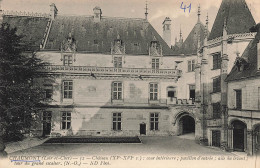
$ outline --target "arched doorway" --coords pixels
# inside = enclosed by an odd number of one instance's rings
[[[184,115],[186,116],[181,117],[179,121],[179,134],[181,135],[186,134],[190,134],[194,135],[195,133],[195,122],[194,118],[188,115]]]
[[[246,134],[247,128],[246,124],[238,120],[236,120],[232,122],[233,130],[233,147],[234,151],[237,151],[244,152],[246,147],[246,137],[247,139]]]

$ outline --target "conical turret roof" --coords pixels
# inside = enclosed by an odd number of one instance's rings
[[[209,40],[211,40],[222,36],[223,32],[224,21],[226,20],[227,28],[227,33],[229,34],[233,34],[250,33],[249,29],[256,24],[254,19],[245,1],[246,0],[223,0],[220,7],[214,23],[211,32],[209,36]]]

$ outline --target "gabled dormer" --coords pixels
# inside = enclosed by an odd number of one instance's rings
[[[162,56],[162,47],[159,42],[156,38],[155,36],[154,36],[152,41],[150,42],[149,51],[149,55],[152,56]]]
[[[67,38],[61,43],[61,49],[60,47],[61,55],[61,61],[63,61],[63,65],[66,66],[71,66],[73,62],[73,59],[75,63],[76,59],[76,55],[77,47],[75,38],[73,37],[71,33],[69,33]]]
[[[111,45],[111,54],[116,55],[121,55],[123,54],[124,56],[125,52],[125,45],[122,40],[120,36],[121,35],[117,35],[117,37]]]
[[[248,60],[246,59],[247,58],[237,57],[234,63],[238,71],[238,72],[242,72],[242,71],[247,69],[249,66]]]

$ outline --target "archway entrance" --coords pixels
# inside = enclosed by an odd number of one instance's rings
[[[246,131],[247,129],[246,124],[240,121],[236,120],[237,121],[232,122],[233,130],[233,147],[234,151],[237,151],[244,152],[246,147]]]
[[[194,118],[188,115],[184,115],[186,116],[181,117],[179,121],[179,131],[180,135],[187,134],[192,134],[194,137],[195,129],[195,122]]]

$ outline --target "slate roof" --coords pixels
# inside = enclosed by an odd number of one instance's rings
[[[260,24],[257,25],[253,27],[259,30],[254,40],[251,41],[245,50],[241,57],[242,58],[247,61],[248,64],[246,69],[239,71],[236,65],[234,65],[231,71],[226,79],[227,82],[247,78],[258,76],[260,76],[260,72],[258,71],[257,70],[257,43],[259,42],[260,38],[260,34],[259,27],[260,29]],[[259,53],[260,51],[260,50],[258,51]]]
[[[175,54],[179,54],[190,55],[197,54],[198,44],[198,38],[200,37],[201,46],[202,46],[204,41],[205,35],[205,29],[206,29],[204,25],[199,21],[198,21],[184,42],[180,48],[176,46],[172,48]]]
[[[17,27],[17,34],[22,36],[23,37],[21,42],[27,45],[28,45],[28,50],[38,50],[40,47],[41,42],[43,38],[46,27],[47,26],[48,18],[39,17],[21,16],[6,16],[4,15],[3,19],[3,23],[8,23],[13,28]]]
[[[220,7],[217,15],[212,28],[211,32],[209,36],[209,40],[211,40],[222,36],[223,32],[223,28],[225,19],[226,19],[227,28],[227,32],[228,34],[232,34],[249,33],[249,29],[256,24],[254,19],[245,1],[246,0],[223,0]]]
[[[108,53],[110,53],[111,45],[119,34],[125,44],[126,50],[126,54],[132,54],[136,55],[143,54],[148,54],[148,46],[155,36],[156,38],[162,46],[163,51],[163,55],[173,55],[173,52],[170,48],[162,38],[147,20],[143,19],[118,18],[112,17],[102,17],[101,22],[94,22],[93,16],[60,16],[58,15],[53,22],[45,49],[48,50],[59,50],[63,41],[65,41],[69,33],[71,33],[77,44],[77,51],[80,52]]]

